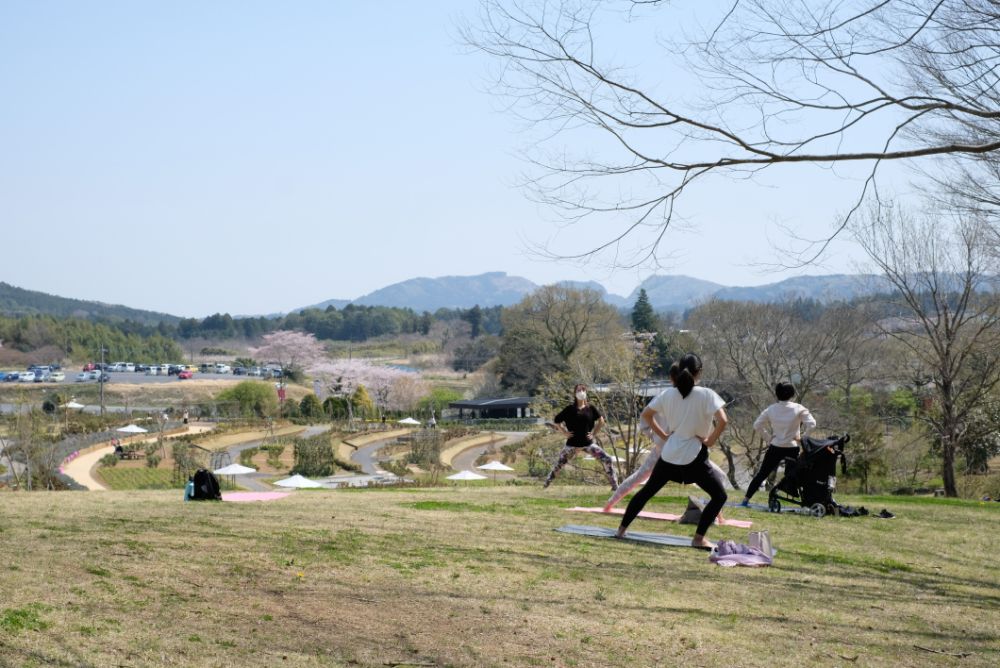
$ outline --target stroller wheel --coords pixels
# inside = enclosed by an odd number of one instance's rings
[[[773,513],[778,513],[781,509],[781,503],[777,498],[772,496],[773,497],[769,497],[768,504],[768,510]]]
[[[815,503],[810,508],[810,512],[813,517],[820,518],[824,517],[826,514],[826,508],[824,504],[820,503]]]

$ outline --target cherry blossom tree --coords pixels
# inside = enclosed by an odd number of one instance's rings
[[[267,363],[274,363],[280,365],[282,369],[301,369],[309,367],[322,359],[326,356],[325,350],[313,334],[287,330],[281,330],[264,335],[260,347],[250,349],[253,356]]]
[[[417,375],[393,367],[377,364],[361,359],[318,361],[308,368],[309,373],[319,380],[332,396],[350,398],[357,389],[362,386],[369,392],[381,417],[388,410],[404,410],[413,406],[419,398],[427,393],[426,385]],[[349,419],[354,420],[351,405],[348,400]]]

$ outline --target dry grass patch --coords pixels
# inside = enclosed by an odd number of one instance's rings
[[[995,554],[1000,528],[1000,505],[885,501],[899,516],[895,520],[812,518],[752,513],[756,526],[769,529],[781,553],[771,569],[724,569],[710,565],[704,553],[564,535],[551,530],[567,522],[614,526],[611,518],[570,514],[562,507],[599,504],[605,498],[591,488],[500,486],[483,488],[298,492],[280,501],[256,505],[180,502],[174,492],[6,494],[0,524],[0,564],[4,564],[4,599],[0,606],[0,666],[49,665],[305,666],[386,665],[525,666],[691,665],[708,666],[994,666],[1000,662],[997,643],[1000,573],[982,565]],[[687,534],[691,527],[638,521],[635,528]],[[744,538],[742,530],[715,528],[713,537]],[[676,511],[683,503],[677,498],[655,504]]]

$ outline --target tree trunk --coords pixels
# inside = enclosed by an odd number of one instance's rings
[[[722,441],[719,441],[719,446],[721,450],[726,457],[727,463],[727,476],[731,484],[735,490],[742,490],[737,480],[736,471],[736,464],[735,457],[730,447]]]
[[[954,460],[955,456],[954,445],[954,441],[951,437],[951,434],[942,439],[942,474],[945,493],[947,497],[958,497],[954,468]]]

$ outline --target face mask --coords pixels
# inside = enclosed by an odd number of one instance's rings
[[[580,401],[585,401],[587,397],[587,393],[583,391],[580,391],[575,394],[576,399]]]

